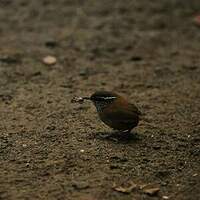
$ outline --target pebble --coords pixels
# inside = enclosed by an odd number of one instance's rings
[[[199,175],[196,173],[192,175],[194,176],[192,177],[195,177]]]
[[[169,197],[167,196],[162,196],[163,199],[169,199]]]
[[[54,56],[47,56],[43,58],[43,63],[47,65],[52,65],[56,64],[57,60]]]
[[[45,45],[50,48],[53,48],[57,46],[58,44],[58,42],[54,40],[49,40],[45,42]]]
[[[89,188],[89,184],[87,182],[83,181],[74,181],[73,180],[72,185],[75,189],[80,190]]]

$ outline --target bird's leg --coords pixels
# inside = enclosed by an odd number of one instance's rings
[[[132,129],[127,129],[129,130],[124,130],[123,133],[128,134],[130,134]]]
[[[102,139],[111,140],[115,142],[118,142],[118,139],[116,137],[116,132],[110,134],[100,135],[101,140]]]
[[[120,137],[124,137],[125,135],[129,136],[130,134],[130,130],[114,130],[114,132],[110,135],[117,137],[115,136]]]

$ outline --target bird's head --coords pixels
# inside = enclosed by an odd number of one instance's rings
[[[97,110],[98,111],[100,112],[109,105],[113,103],[118,97],[119,99],[119,95],[116,94],[112,92],[104,91],[99,91],[95,92],[95,93],[90,96],[92,97],[84,97],[84,99],[89,100],[91,100],[94,104]]]

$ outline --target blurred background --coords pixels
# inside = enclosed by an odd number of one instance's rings
[[[200,198],[199,170],[200,162],[199,158],[200,152],[199,137],[200,123],[199,119],[200,101],[200,70],[199,66],[200,58],[200,0],[156,0],[152,1],[138,0],[103,0],[99,1],[89,0],[61,0],[57,1],[49,0],[0,0],[0,159],[0,199],[82,199],[86,200],[109,199],[181,199],[196,200]],[[85,96],[102,89],[113,90],[122,94],[139,107],[149,120],[145,122],[142,121],[134,132],[138,134],[138,139],[119,142],[99,139],[98,134],[112,131],[100,122],[93,106],[88,103],[77,105],[70,102],[74,96]],[[148,185],[151,191],[141,188]],[[127,189],[132,183],[136,186]]]

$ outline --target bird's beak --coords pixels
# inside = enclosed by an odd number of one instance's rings
[[[83,100],[91,100],[91,98],[89,97],[82,97]]]

